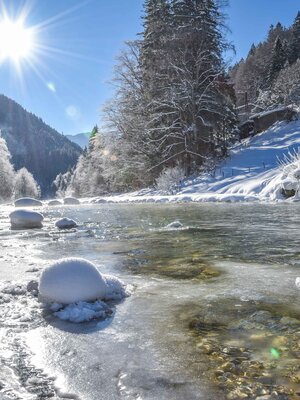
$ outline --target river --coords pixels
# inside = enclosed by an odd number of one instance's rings
[[[295,278],[300,275],[300,205],[276,204],[108,204],[52,207],[44,206],[40,211],[46,216],[43,230],[11,231],[8,217],[11,206],[2,206],[0,216],[0,399],[80,399],[84,400],[145,399],[170,400],[263,398],[300,399],[300,293],[295,286]],[[50,312],[42,310],[36,298],[24,289],[29,281],[37,279],[43,267],[60,257],[84,257],[97,264],[101,272],[116,275],[126,283],[131,293],[123,302],[113,305],[114,313],[109,319],[80,324],[74,324],[58,320]],[[79,228],[71,231],[58,232],[53,223],[61,216],[71,217],[79,221]],[[179,219],[184,227],[179,229],[166,228],[167,224]]]

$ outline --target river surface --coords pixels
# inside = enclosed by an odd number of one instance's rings
[[[300,205],[272,204],[263,205],[253,204],[100,204],[75,206],[43,207],[38,210],[45,215],[44,227],[40,230],[11,231],[8,216],[13,207],[3,205],[0,212],[0,399],[79,399],[86,400],[145,399],[170,400],[263,398],[300,399],[300,293],[295,286],[295,280],[300,273]],[[81,324],[63,322],[41,308],[36,298],[24,289],[29,281],[37,279],[43,267],[62,257],[83,257],[97,264],[101,272],[116,275],[128,285],[131,295],[122,302],[114,305],[114,313],[110,318]],[[71,217],[79,221],[79,229],[59,232],[53,223],[61,216]],[[167,224],[179,219],[184,226],[180,229],[166,228]]]

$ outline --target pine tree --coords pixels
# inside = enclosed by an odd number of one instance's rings
[[[289,60],[290,64],[292,64],[297,61],[297,60],[300,56],[300,11],[299,11],[296,17],[293,25],[291,31],[292,36],[291,39],[289,49]]]
[[[287,58],[286,43],[282,43],[281,39],[278,36],[277,38],[274,45],[271,62],[268,75],[268,85],[271,86],[275,79],[283,68],[287,60]]]
[[[170,8],[167,0],[146,0],[144,7],[144,25],[143,39],[141,43],[140,63],[143,82],[145,90],[149,92],[148,95],[153,96],[156,91],[159,90],[161,79],[166,71],[166,63],[165,56],[167,49],[168,41],[168,37],[170,34]]]

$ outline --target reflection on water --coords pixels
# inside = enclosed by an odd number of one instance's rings
[[[281,399],[298,398],[300,375],[299,362],[300,296],[294,285],[295,277],[299,274],[300,250],[300,205],[203,204],[159,205],[100,205],[90,206],[45,208],[45,225],[42,231],[10,232],[7,220],[8,210],[2,210],[0,216],[0,255],[2,262],[1,279],[24,281],[37,278],[41,268],[51,260],[66,256],[85,257],[96,263],[102,272],[115,274],[135,287],[133,295],[117,308],[113,320],[105,326],[96,321],[84,329],[50,324],[38,314],[37,304],[24,293],[18,297],[1,293],[0,300],[1,314],[8,315],[11,343],[24,335],[28,346],[36,354],[35,361],[39,369],[56,373],[67,390],[89,400],[112,399],[193,399],[252,398],[271,395]],[[68,231],[56,231],[54,221],[62,215],[75,219],[80,223],[79,229]],[[180,219],[183,229],[166,229],[167,224]],[[7,333],[7,318],[1,318],[2,343]],[[21,320],[22,308],[28,311],[28,321]],[[16,351],[8,345],[5,351]],[[14,310],[18,310],[19,317],[15,317]]]

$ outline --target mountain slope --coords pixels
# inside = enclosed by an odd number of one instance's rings
[[[68,140],[65,136],[59,133],[33,114],[28,112],[17,103],[4,95],[0,95],[0,122],[1,136],[5,138],[7,145],[12,156],[12,161],[16,169],[26,167],[34,176],[41,187],[42,195],[51,195],[51,183],[59,173],[63,173],[75,165],[81,152],[81,148]]]
[[[91,133],[89,132],[85,132],[87,133],[81,133],[74,135],[66,135],[66,136],[71,142],[75,143],[83,149],[88,146],[90,135]]]

